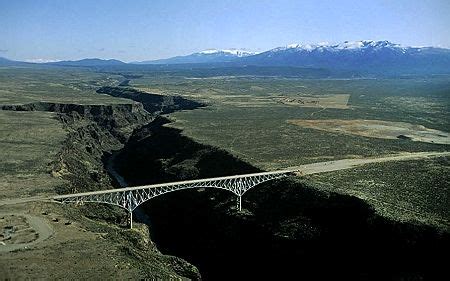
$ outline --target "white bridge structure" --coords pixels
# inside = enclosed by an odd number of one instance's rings
[[[283,178],[293,174],[298,170],[280,170],[282,171],[265,172],[213,178],[192,180],[167,183],[148,185],[96,191],[72,194],[54,196],[53,199],[62,203],[82,203],[87,202],[104,203],[118,206],[128,211],[130,215],[130,227],[132,227],[132,216],[133,210],[143,203],[151,199],[164,194],[180,190],[199,188],[214,188],[227,190],[233,193],[237,196],[237,207],[240,212],[242,208],[242,203],[241,198],[248,190],[257,185],[268,181]]]

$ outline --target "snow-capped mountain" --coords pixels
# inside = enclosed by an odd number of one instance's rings
[[[380,73],[450,73],[450,50],[446,49],[431,47],[407,47],[387,41],[380,41],[365,40],[353,42],[346,41],[338,44],[321,43],[319,44],[293,44],[277,48],[252,56],[246,57],[241,59],[242,63],[251,65],[294,66],[335,69],[354,70],[365,72]]]
[[[413,47],[403,46],[387,41],[362,40],[353,42],[347,41],[340,43],[294,44],[276,48],[263,52],[257,53],[236,49],[219,50],[213,49],[203,51],[184,56],[180,56],[158,60],[139,62],[141,64],[167,64],[224,63],[231,66],[283,66],[317,68],[342,71],[341,70],[360,73],[387,74],[402,74],[406,73],[427,74],[450,73],[450,49],[431,47]]]
[[[142,64],[175,64],[198,63],[207,63],[230,62],[236,60],[236,59],[251,56],[256,54],[255,52],[245,51],[247,50],[233,49],[218,50],[216,49],[210,49],[184,56],[178,56],[170,58],[150,61],[136,62]]]
[[[336,75],[342,77],[347,75],[354,76],[374,76],[413,74],[413,75],[450,74],[450,49],[431,47],[414,47],[404,46],[387,41],[362,40],[353,42],[306,44],[292,44],[259,53],[238,49],[226,49],[222,50],[210,49],[184,56],[179,56],[166,59],[130,63],[134,64],[146,64],[159,65],[158,68],[168,66],[172,68],[192,68],[191,64],[202,64],[201,68],[208,68],[227,67],[229,72],[246,73],[269,73],[276,76],[276,70],[285,73],[302,73],[301,68],[308,69],[310,73],[317,71],[322,76],[327,72],[329,76]],[[85,59],[77,61],[64,61],[44,63],[48,65],[98,67],[123,67],[128,64],[117,60]],[[29,63],[0,58],[0,65],[24,65]]]
[[[312,52],[317,51],[321,52],[326,51],[333,52],[337,52],[345,50],[359,51],[368,49],[377,50],[381,50],[384,48],[395,49],[403,51],[408,48],[402,47],[398,44],[395,44],[388,41],[381,41],[365,40],[360,41],[346,41],[341,43],[335,44],[331,44],[327,42],[320,43],[316,44],[290,44],[285,47],[281,47],[270,50],[272,52],[276,52],[289,50],[293,50],[299,52],[305,51],[308,52]]]
[[[246,50],[234,49],[216,50],[218,49],[207,49],[209,50],[205,50],[198,53],[196,54],[209,55],[215,55],[219,54],[224,55],[228,55],[238,57],[244,57],[254,55],[257,53],[255,52],[251,52]]]

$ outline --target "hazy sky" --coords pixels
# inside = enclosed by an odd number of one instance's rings
[[[241,1],[187,0],[174,1],[164,0],[126,0],[122,1],[104,0],[0,0],[0,56],[21,60],[48,60],[77,59],[89,57],[115,58],[127,61],[154,59],[186,54],[211,48],[243,48],[256,51],[261,51],[293,43],[307,43],[352,41],[365,39],[386,40],[405,45],[450,47],[450,0],[369,0],[347,1],[331,0],[327,1],[313,0],[245,0]]]

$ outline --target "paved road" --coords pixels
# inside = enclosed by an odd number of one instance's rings
[[[399,154],[373,158],[366,158],[346,159],[323,162],[316,163],[303,165],[291,168],[293,170],[298,170],[297,174],[301,176],[302,175],[307,175],[340,170],[349,169],[359,166],[372,163],[378,163],[392,161],[396,161],[417,160],[427,158],[431,158],[445,156],[450,156],[450,152],[418,152],[416,153],[401,153]]]

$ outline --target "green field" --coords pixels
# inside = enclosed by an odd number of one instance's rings
[[[62,148],[62,142],[67,138],[67,132],[57,117],[56,113],[39,111],[31,112],[21,112],[0,110],[0,162],[1,166],[0,175],[2,179],[0,186],[0,199],[39,195],[55,193],[55,187],[64,183],[57,177],[51,176],[51,162],[56,161],[56,156]],[[0,105],[20,105],[38,102],[72,103],[77,104],[101,104],[130,103],[130,100],[115,98],[105,95],[96,94],[95,90],[104,85],[116,85],[124,78],[119,75],[100,73],[91,70],[78,68],[45,67],[32,66],[28,67],[0,67]]]
[[[33,195],[53,193],[56,186],[63,182],[57,178],[50,175],[51,169],[50,165],[60,151],[67,134],[58,120],[56,113],[46,112],[20,112],[1,110],[0,115],[0,143],[2,148],[0,152],[0,161],[2,168],[0,172],[2,180],[0,185],[1,193],[0,197],[5,198],[29,196]],[[79,104],[96,104],[129,103],[129,100],[116,98],[95,93],[96,89],[103,85],[114,85],[124,78],[119,75],[99,73],[86,69],[51,67],[32,67],[0,67],[0,105],[20,105],[38,102],[72,103]]]
[[[423,126],[429,129],[441,130],[443,134],[450,132],[450,77],[409,77],[394,79],[335,79],[290,79],[259,77],[218,77],[198,79],[179,77],[168,77],[145,74],[142,78],[131,80],[131,85],[142,90],[164,94],[178,94],[208,103],[208,107],[190,111],[175,112],[169,116],[174,121],[170,126],[182,129],[184,134],[202,143],[209,144],[223,148],[256,166],[266,170],[282,169],[303,164],[337,159],[367,157],[403,152],[432,151],[449,151],[449,145],[398,139],[386,139],[323,131],[289,124],[287,120],[335,119],[350,120],[378,120],[407,123],[413,126]],[[366,200],[384,215],[399,220],[413,220],[448,227],[448,204],[449,161],[416,160],[403,163],[384,163],[350,170],[322,174],[306,180],[318,188],[353,195]],[[294,104],[298,99],[326,97],[349,94],[348,108],[332,108]],[[280,97],[293,102],[279,103]]]
[[[449,227],[450,211],[448,207],[448,199],[450,183],[450,157],[420,160],[371,164],[353,169],[308,176],[306,180],[315,182],[321,189],[353,195],[366,200],[378,210],[383,215],[394,219],[413,220]]]
[[[141,89],[167,94],[178,94],[204,101],[211,106],[202,109],[174,113],[170,117],[175,121],[171,126],[183,129],[185,134],[202,142],[222,147],[234,153],[253,164],[265,169],[278,169],[301,164],[331,159],[364,156],[373,156],[400,151],[413,151],[448,150],[448,146],[429,143],[372,138],[326,132],[297,126],[287,123],[290,119],[342,119],[346,120],[359,119],[398,121],[410,123],[448,132],[450,131],[450,81],[446,78],[422,79],[417,78],[374,80],[309,80],[247,77],[204,79],[192,79],[179,77],[167,78],[145,76],[132,81],[131,85]],[[337,94],[350,94],[349,109],[308,107],[277,103],[278,97],[328,96]]]
[[[7,105],[24,104],[38,102],[72,103],[77,104],[95,104],[128,103],[129,101],[122,99],[112,98],[108,96],[96,94],[95,90],[102,86],[116,85],[124,78],[119,75],[99,73],[88,69],[76,68],[46,67],[32,66],[34,67],[0,67],[0,105]]]
[[[54,194],[54,190],[56,186],[64,182],[60,179],[51,176],[50,172],[52,167],[50,165],[62,147],[62,141],[66,138],[66,133],[57,119],[55,113],[43,112],[26,112],[0,111],[0,143],[1,147],[0,154],[0,177],[2,180],[0,184],[0,199],[25,197],[29,196],[49,194]]]

